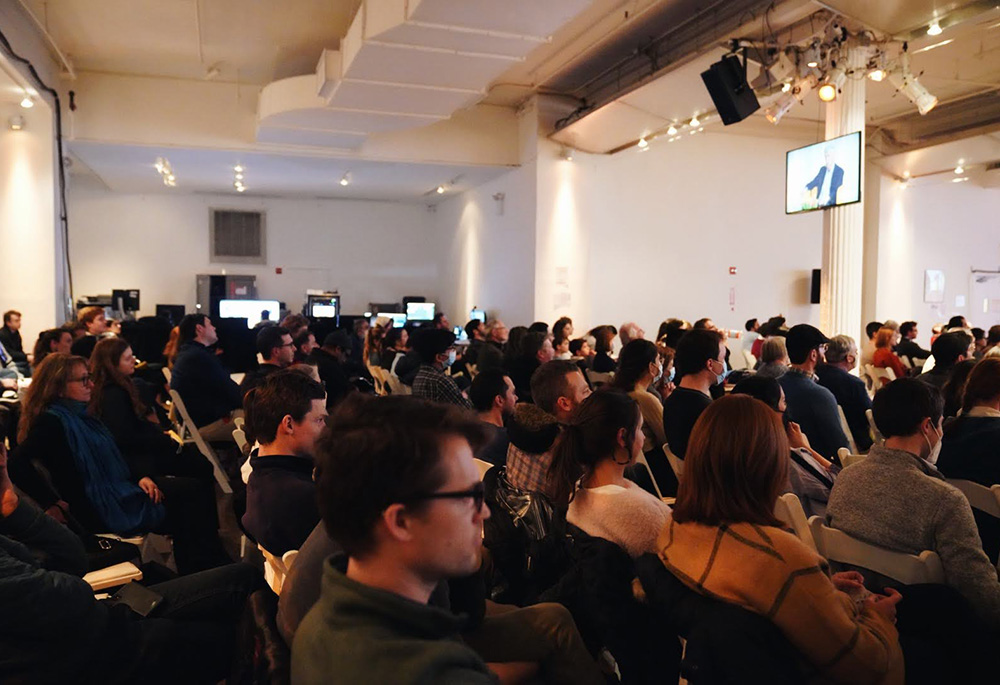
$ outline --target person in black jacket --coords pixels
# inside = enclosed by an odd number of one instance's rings
[[[315,443],[326,423],[327,413],[324,390],[321,384],[298,371],[278,371],[246,395],[244,404],[248,439],[260,442],[259,450],[250,459],[252,470],[247,483],[247,505],[242,520],[245,530],[267,551],[280,558],[286,551],[298,549],[319,521],[315,484],[312,477],[314,467],[313,452]]]
[[[1000,483],[1000,357],[985,357],[975,365],[967,380],[961,416],[946,425],[937,467],[948,478],[970,480],[987,487]]]
[[[232,441],[232,419],[242,415],[242,393],[214,353],[207,348],[218,341],[216,330],[209,317],[203,314],[192,314],[184,316],[179,325],[178,351],[172,367],[171,388],[179,393],[190,416],[204,438],[209,441]]]
[[[258,332],[256,340],[257,351],[264,361],[245,375],[240,386],[240,392],[245,396],[247,392],[260,385],[270,375],[282,369],[286,368],[294,362],[295,352],[295,345],[288,330],[280,326],[266,326]]]
[[[912,361],[920,359],[926,359],[931,356],[931,352],[921,347],[916,341],[918,335],[917,322],[913,321],[906,321],[901,324],[899,330],[901,337],[901,342],[896,345],[894,352],[900,357],[907,357]]]
[[[324,339],[321,347],[314,349],[306,363],[316,365],[322,382],[326,391],[326,405],[329,410],[354,389],[346,370],[345,363],[350,352],[351,340],[350,335],[340,329],[327,335]]]
[[[831,339],[827,346],[826,363],[817,366],[815,372],[819,384],[831,391],[842,409],[859,452],[866,452],[872,446],[873,441],[866,413],[873,405],[863,380],[849,372],[857,365],[859,353],[856,343],[850,336],[838,335]]]
[[[88,569],[82,542],[71,531],[18,495],[7,474],[7,456],[0,444],[0,602],[8,619],[0,623],[0,671],[4,682],[23,683],[61,682],[148,683],[215,682],[227,676],[235,644],[236,627],[249,594],[263,586],[260,572],[245,564],[233,564],[149,587],[163,599],[150,618],[143,618],[124,604],[96,600],[92,589],[81,577]]]
[[[31,369],[27,355],[23,349],[22,337],[19,331],[21,326],[21,313],[15,310],[9,310],[3,314],[3,325],[0,329],[0,342],[10,355],[21,374],[27,377],[31,377]]]

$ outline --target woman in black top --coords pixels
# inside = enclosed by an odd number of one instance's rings
[[[599,326],[592,331],[595,338],[595,348],[596,354],[592,362],[593,371],[600,373],[607,373],[614,372],[616,368],[616,362],[611,356],[613,342],[615,335],[615,329],[610,326]]]

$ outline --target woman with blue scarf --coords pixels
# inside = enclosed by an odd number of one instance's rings
[[[58,520],[67,511],[91,533],[109,532],[127,536],[152,532],[170,534],[174,539],[175,557],[181,574],[228,563],[215,530],[203,530],[189,514],[186,502],[169,498],[147,477],[141,487],[132,480],[128,467],[107,427],[86,412],[93,388],[86,360],[80,357],[57,353],[48,356],[37,368],[23,403],[19,432],[20,445],[11,459],[10,472],[16,484]]]

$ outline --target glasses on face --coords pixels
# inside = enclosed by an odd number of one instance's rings
[[[90,384],[92,382],[91,375],[87,374],[77,378],[72,378],[66,381],[70,383],[74,382],[78,382],[84,385]]]
[[[483,482],[477,482],[473,487],[468,490],[462,491],[447,491],[414,495],[409,498],[409,502],[415,502],[436,499],[458,499],[471,498],[476,510],[479,511],[483,506],[485,499],[485,488]]]

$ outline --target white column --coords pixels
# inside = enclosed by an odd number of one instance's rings
[[[862,345],[862,294],[864,239],[864,193],[859,203],[824,210],[824,224],[821,284],[821,329],[828,336],[843,334],[849,335]],[[826,105],[825,137],[829,139],[861,130],[861,187],[864,188],[865,130],[865,88],[867,79],[863,75],[863,69],[867,61],[867,50],[863,48],[851,48],[847,54],[846,65],[849,76],[836,100]]]

